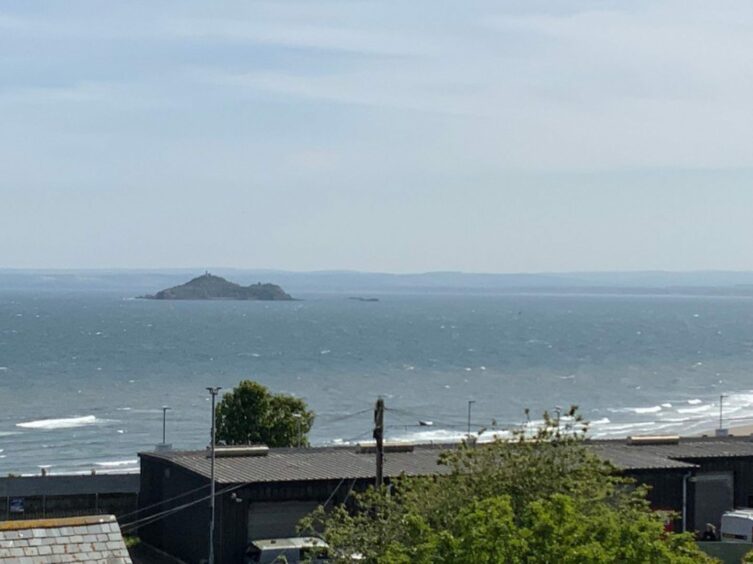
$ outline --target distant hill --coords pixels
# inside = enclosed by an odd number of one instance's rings
[[[184,284],[160,291],[153,295],[141,296],[145,299],[170,300],[251,300],[280,301],[290,300],[294,299],[280,287],[274,284],[258,284],[247,286],[242,286],[207,272],[203,275],[195,278]]]

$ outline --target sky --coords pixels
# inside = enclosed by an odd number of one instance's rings
[[[753,270],[753,4],[748,2],[644,1],[318,1],[57,1],[5,0],[0,5],[0,268],[128,268],[223,267],[315,270],[521,272],[625,270]]]

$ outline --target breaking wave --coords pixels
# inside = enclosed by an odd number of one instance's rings
[[[101,421],[92,415],[87,416],[53,419],[46,419],[17,423],[16,427],[28,429],[51,430],[73,428],[87,426],[96,424]]]

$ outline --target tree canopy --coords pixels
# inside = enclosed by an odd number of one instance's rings
[[[565,429],[545,415],[545,424],[533,437],[519,434],[516,439],[481,445],[467,443],[446,453],[439,462],[447,466],[448,474],[431,477],[401,477],[385,488],[354,494],[348,507],[341,505],[329,511],[320,508],[300,524],[304,532],[321,534],[334,549],[336,561],[349,562],[356,553],[364,563],[417,564],[474,562],[481,564],[504,563],[514,564],[557,563],[569,564],[624,563],[690,564],[715,561],[700,551],[690,535],[665,532],[663,517],[652,512],[646,499],[646,489],[616,474],[615,469],[599,458],[583,444],[585,427],[573,408]]]
[[[309,446],[307,435],[313,424],[315,415],[303,400],[289,395],[271,393],[264,385],[248,380],[243,380],[230,392],[223,396],[216,409],[216,440],[235,445],[242,444],[264,444],[271,447],[299,446]]]

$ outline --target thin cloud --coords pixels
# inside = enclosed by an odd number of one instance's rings
[[[170,23],[166,31],[170,34],[185,39],[236,42],[242,42],[292,48],[337,51],[370,55],[401,56],[425,56],[435,54],[438,48],[427,41],[417,41],[398,33],[389,33],[385,31],[317,25],[291,24],[281,24],[274,22],[255,22],[247,20],[233,20],[203,19],[201,20],[181,20]]]

